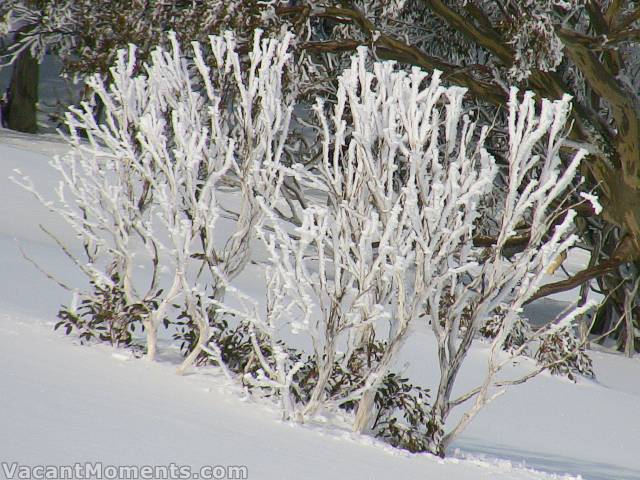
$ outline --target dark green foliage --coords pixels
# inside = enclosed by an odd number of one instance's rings
[[[527,343],[531,330],[528,324],[522,318],[518,316],[515,321],[506,337],[503,345],[503,349],[508,352],[513,352]],[[496,308],[492,317],[487,320],[479,330],[480,335],[485,338],[492,339],[496,337],[502,327],[507,310],[503,305]]]
[[[429,390],[410,383],[409,379],[391,372],[386,374],[375,395],[375,408],[377,412],[372,429],[373,435],[384,440],[393,446],[414,452],[427,451],[426,434],[425,427],[429,417]],[[339,402],[343,398],[347,398],[364,385],[368,371],[379,362],[386,348],[385,342],[372,342],[363,347],[355,350],[346,361],[342,358],[335,362],[332,376],[327,387],[326,397]],[[297,375],[298,401],[307,401],[317,381],[317,362],[311,356]],[[358,400],[349,400],[339,404],[341,409],[351,412],[356,410]]]
[[[542,366],[548,366],[548,370],[553,374],[565,376],[575,382],[577,374],[590,378],[595,376],[592,367],[592,361],[584,349],[579,344],[569,328],[563,328],[554,333],[543,337],[539,346],[535,351],[529,346],[523,349],[522,354],[533,358]],[[506,338],[503,345],[504,350],[511,353],[530,342],[532,332],[530,327],[524,319],[518,317]],[[498,307],[495,313],[478,331],[484,338],[494,339],[502,327],[506,311],[503,307]]]
[[[332,376],[329,380],[326,393],[328,398],[338,401],[349,396],[349,394],[364,386],[365,373],[378,363],[383,353],[384,342],[372,342],[363,347],[357,349],[350,354],[348,359],[338,358],[334,363]],[[318,376],[316,358],[312,356],[306,360],[304,367],[296,374],[296,385],[305,387],[296,391],[298,401],[305,403],[309,400],[310,395],[316,384]],[[358,401],[350,400],[340,404],[341,408],[349,412],[355,410]],[[299,359],[299,354],[294,358]]]
[[[376,393],[375,402],[378,412],[373,428],[375,435],[380,438],[384,439],[393,446],[414,452],[428,451],[426,426],[430,417],[428,404],[429,390],[410,383],[408,378],[404,378],[394,373],[389,373],[385,377],[381,386]]]
[[[62,307],[58,313],[59,322],[55,325],[55,329],[63,328],[67,335],[71,334],[75,329],[82,343],[94,341],[105,342],[118,347],[128,347],[139,353],[143,347],[137,343],[133,335],[137,329],[143,330],[142,320],[149,312],[157,307],[157,302],[153,299],[143,303],[130,304],[126,302],[124,290],[116,274],[111,279],[113,283],[109,285],[101,285],[91,282],[92,294],[83,298],[75,311],[66,306]]]
[[[229,315],[219,315],[211,311],[210,320],[211,334],[209,342],[218,346],[221,352],[222,361],[234,373],[243,373],[252,360],[253,349],[247,324],[242,323],[232,326],[228,322],[233,318]],[[199,339],[199,330],[193,320],[184,309],[174,322],[165,319],[165,327],[174,326],[175,330],[171,337],[180,343],[180,349],[185,357],[193,351]],[[195,365],[203,365],[209,362],[215,363],[207,353],[202,352],[196,361]],[[269,356],[271,352],[262,352]]]
[[[554,374],[567,376],[570,380],[576,381],[576,375],[581,375],[590,378],[594,377],[591,358],[587,354],[584,349],[579,346],[575,338],[571,333],[568,328],[563,328],[552,334],[545,337],[535,355],[535,359],[542,365],[549,365],[549,371]]]

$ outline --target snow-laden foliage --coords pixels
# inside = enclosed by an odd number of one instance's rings
[[[441,453],[484,405],[501,393],[506,381],[495,378],[532,344],[548,345],[553,335],[570,334],[572,321],[592,306],[587,304],[520,338],[515,329],[522,306],[540,286],[546,267],[573,244],[573,211],[567,208],[566,196],[584,151],[575,152],[562,172],[560,152],[570,107],[570,98],[536,103],[533,94],[511,90],[508,114],[508,170],[491,244],[475,246],[476,227],[496,181],[497,163],[486,147],[488,127],[477,123],[464,111],[465,88],[442,85],[441,72],[402,71],[392,62],[370,62],[362,48],[338,80],[336,96],[316,99],[312,118],[306,118],[306,143],[291,132],[296,91],[284,81],[290,62],[290,34],[266,40],[258,30],[246,64],[241,63],[233,34],[211,38],[207,49],[196,43],[184,54],[174,34],[169,36],[170,49],[157,48],[142,71],[137,66],[135,46],[120,52],[108,80],[96,75],[87,83],[105,107],[104,121],[97,121],[88,102],[67,114],[71,152],[51,162],[61,180],[55,200],[44,198],[26,177],[19,182],[65,219],[84,247],[85,260],[62,246],[88,278],[94,290],[76,292],[80,306],[63,309],[62,319],[69,328],[95,328],[93,312],[101,314],[103,330],[113,331],[112,324],[130,341],[127,321],[145,326],[147,358],[155,358],[159,326],[175,324],[186,330],[177,336],[189,344],[182,371],[204,355],[213,360],[230,378],[280,400],[285,418],[308,422],[321,412],[353,411],[353,430],[372,433],[406,448]],[[423,366],[441,372],[431,407],[426,403],[427,388],[414,387],[392,370],[408,337],[421,324],[431,329],[439,354]],[[484,327],[493,337],[485,376],[477,387],[452,399],[456,379],[473,341]],[[252,258],[263,265],[266,301],[250,297],[239,288],[237,278]],[[527,248],[506,258],[505,249],[521,225],[528,225]],[[557,362],[540,348],[539,365],[511,383],[519,383]],[[448,432],[444,426],[452,408],[474,402]],[[579,344],[563,340],[570,356]],[[267,259],[253,254],[256,240]],[[224,197],[236,200],[233,210],[224,205]]]
[[[71,35],[74,31],[74,1],[70,0],[42,2],[41,8],[37,8],[32,2],[26,2],[19,0],[6,0],[0,7],[0,35],[14,35],[19,34],[15,42],[11,44],[4,56],[1,65],[14,63],[21,51],[29,51],[33,57],[41,60],[53,45],[68,50],[72,49],[75,43]]]
[[[34,57],[40,59],[47,53],[54,53],[61,59],[65,73],[83,78],[98,72],[105,74],[116,60],[116,52],[131,43],[138,46],[138,60],[147,61],[153,49],[160,44],[166,45],[166,31],[174,30],[182,41],[198,40],[205,44],[209,34],[233,28],[243,40],[250,42],[255,28],[268,29],[273,23],[272,3],[249,0],[218,0],[200,1],[182,0],[164,1],[154,0],[145,2],[126,0],[42,0],[37,2],[26,0],[3,0],[0,4],[0,31],[15,35],[13,41],[3,56],[4,61],[0,65],[14,62],[20,51],[29,50]]]
[[[582,5],[581,0],[571,2],[563,0],[526,0],[519,2],[518,7],[522,15],[515,16],[513,23],[509,25],[510,43],[514,50],[514,57],[515,61],[509,72],[512,77],[518,81],[528,78],[533,70],[546,71],[554,71],[560,65],[564,55],[564,45],[555,32],[557,11],[568,12]]]

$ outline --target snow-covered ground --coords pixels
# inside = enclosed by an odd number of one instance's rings
[[[29,136],[0,130],[0,429],[0,462],[60,465],[100,461],[106,464],[167,465],[246,465],[250,479],[445,479],[449,480],[571,478],[607,480],[640,479],[640,359],[626,359],[610,352],[592,352],[597,380],[574,383],[546,374],[511,390],[484,409],[454,445],[446,460],[396,451],[368,437],[356,436],[338,425],[294,425],[280,421],[278,410],[243,397],[242,393],[210,368],[182,377],[175,375],[176,355],[168,351],[154,364],[132,358],[128,353],[102,346],[82,348],[75,339],[52,331],[58,306],[69,301],[69,294],[42,275],[22,257],[20,248],[63,282],[73,283],[83,280],[51,240],[37,226],[41,222],[69,241],[71,236],[35,200],[7,179],[16,167],[33,178],[42,192],[54,187],[56,182],[46,164],[47,156],[64,151],[64,145],[53,137]],[[429,333],[418,330],[405,348],[402,362],[408,362],[405,372],[424,385],[433,385],[436,373],[428,358]],[[481,379],[486,351],[480,345],[473,350],[468,367],[460,374],[462,386],[472,386]],[[536,303],[529,313],[540,316],[553,313],[562,307],[561,298]]]

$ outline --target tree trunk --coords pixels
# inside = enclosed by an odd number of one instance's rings
[[[359,402],[353,427],[353,432],[364,433],[369,433],[371,426],[371,422],[374,405],[376,390],[371,389],[366,391]]]
[[[153,319],[148,319],[142,323],[144,323],[146,333],[147,347],[146,359],[152,362],[156,360],[157,352],[157,326]]]
[[[28,133],[36,133],[37,127],[36,109],[38,97],[39,65],[37,59],[33,58],[31,54],[28,50],[24,50],[18,56],[14,64],[11,82],[9,87],[8,102],[6,108],[6,112],[7,116],[6,123],[10,129]]]

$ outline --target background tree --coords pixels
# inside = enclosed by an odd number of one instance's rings
[[[153,48],[166,43],[166,32],[175,31],[182,42],[199,40],[205,44],[209,35],[229,29],[244,34],[243,39],[251,38],[255,28],[266,28],[273,23],[264,13],[270,6],[254,0],[208,1],[177,0],[169,2],[154,0],[7,0],[0,3],[0,32],[13,40],[2,56],[0,67],[13,65],[14,71],[9,94],[8,127],[24,131],[35,131],[35,113],[37,100],[38,64],[46,54],[55,54],[62,61],[62,74],[76,81],[81,81],[89,75],[96,73],[106,74],[115,61],[118,49],[125,48],[130,44],[136,44],[138,66],[148,60]],[[98,115],[103,107],[98,103],[96,107]]]

